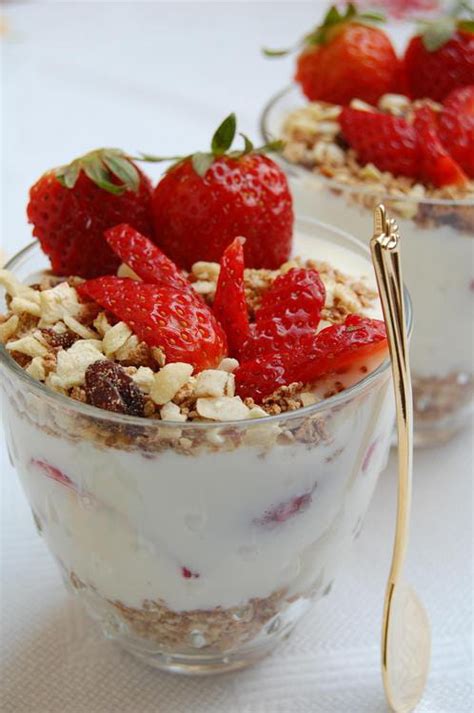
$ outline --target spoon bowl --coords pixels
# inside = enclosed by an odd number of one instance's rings
[[[413,588],[404,582],[394,586],[389,603],[389,612],[387,620],[386,643],[386,656],[383,665],[384,684],[391,707],[398,713],[409,713],[414,710],[421,698],[426,685],[430,665],[431,647],[430,625],[426,610]]]

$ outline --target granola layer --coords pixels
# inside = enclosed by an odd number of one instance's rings
[[[167,364],[164,351],[141,342],[125,323],[117,320],[93,302],[82,302],[75,288],[80,278],[60,278],[45,274],[39,283],[29,286],[21,284],[8,271],[0,271],[0,282],[7,291],[9,312],[0,319],[0,339],[13,359],[31,376],[51,389],[76,401],[98,405],[94,395],[97,389],[89,388],[85,377],[88,367],[106,359],[122,368],[131,385],[143,400],[143,416],[149,419],[176,422],[220,422],[259,418],[282,413],[306,406],[337,391],[339,387],[331,383],[317,396],[305,383],[292,384],[268,396],[259,407],[249,398],[244,401],[235,395],[235,381],[233,373],[240,363],[235,359],[225,357],[217,369],[208,369],[195,375],[190,364],[180,362]],[[265,292],[279,275],[299,266],[317,269],[325,285],[327,297],[319,329],[334,323],[342,323],[348,315],[362,313],[372,307],[377,296],[364,280],[350,278],[324,262],[296,259],[284,264],[279,270],[245,270],[245,285],[250,316],[257,309]],[[213,301],[219,272],[218,263],[195,263],[189,277],[194,288],[210,305]],[[99,402],[107,407],[106,394],[100,394]],[[128,268],[122,267],[118,273],[133,276]]]
[[[427,377],[423,378],[417,377],[413,379],[413,389],[414,407],[418,423],[426,427],[431,423],[441,422],[459,411],[470,403],[474,397],[474,377],[463,373],[452,373],[445,377]]]
[[[163,601],[144,601],[141,608],[130,607],[119,601],[108,601],[119,620],[125,622],[131,634],[143,640],[157,644],[163,649],[183,653],[201,650],[205,653],[216,652],[229,652],[256,638],[268,622],[281,612],[289,602],[286,591],[282,589],[264,598],[252,598],[245,605],[228,608],[216,607],[211,610],[172,611]],[[69,579],[72,586],[79,594],[89,588],[72,572]]]

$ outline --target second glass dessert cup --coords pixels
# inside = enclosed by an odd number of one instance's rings
[[[393,392],[388,361],[339,394],[297,411],[255,420],[217,423],[176,423],[130,417],[97,409],[49,390],[22,370],[2,348],[0,355],[7,440],[13,463],[18,471],[38,529],[58,563],[67,587],[86,607],[106,636],[149,664],[170,671],[204,674],[242,668],[262,658],[287,636],[312,603],[329,593],[342,559],[359,533],[379,474],[386,464],[394,418]],[[350,236],[313,221],[305,221],[304,228],[352,253],[356,259],[368,260],[367,250]],[[37,245],[32,245],[20,253],[6,266],[22,280],[46,265]]]
[[[474,409],[474,324],[472,319],[474,295],[474,199],[455,200],[430,198],[420,192],[421,186],[415,187],[411,194],[388,194],[375,178],[356,184],[325,177],[316,169],[312,170],[282,159],[288,173],[294,177],[293,184],[296,210],[344,229],[349,225],[353,235],[366,242],[367,223],[375,206],[382,201],[396,219],[403,239],[403,274],[412,299],[416,326],[411,343],[410,353],[413,381],[416,445],[432,445],[448,440],[471,419]],[[267,105],[261,118],[261,130],[266,141],[281,137],[283,124],[290,113],[306,105],[307,101],[294,85],[276,95]]]

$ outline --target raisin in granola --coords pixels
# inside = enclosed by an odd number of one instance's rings
[[[118,413],[136,416],[144,416],[145,400],[144,396],[132,379],[121,366],[109,360],[100,360],[89,365],[85,374],[85,391],[87,403],[97,407]]]

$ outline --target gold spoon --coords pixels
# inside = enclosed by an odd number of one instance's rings
[[[400,238],[395,220],[388,219],[383,205],[378,205],[374,213],[374,234],[370,244],[373,262],[386,325],[392,366],[397,415],[399,472],[397,518],[391,566],[386,588],[384,608],[382,638],[382,674],[386,697],[391,709],[397,713],[409,713],[415,709],[423,694],[430,666],[431,637],[428,617],[424,607],[414,590],[401,580],[408,542],[412,481],[413,417],[411,385],[400,260]]]

